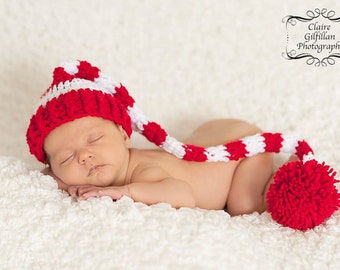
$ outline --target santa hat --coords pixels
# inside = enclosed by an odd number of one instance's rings
[[[274,182],[270,187],[267,194],[268,210],[276,221],[283,225],[296,229],[304,230],[315,227],[331,216],[340,206],[340,196],[336,188],[335,172],[327,165],[318,163],[315,159],[311,147],[303,140],[279,133],[265,133],[248,136],[239,140],[221,145],[206,148],[182,143],[172,137],[158,124],[148,119],[136,105],[134,100],[122,84],[114,82],[110,77],[106,76],[96,67],[85,61],[72,61],[56,67],[54,71],[52,84],[41,97],[37,112],[32,116],[26,135],[30,151],[39,161],[45,162],[46,158],[43,148],[45,138],[55,128],[65,123],[87,116],[101,117],[122,126],[130,137],[132,130],[139,132],[151,142],[180,159],[199,162],[211,162],[237,160],[268,152],[278,153],[282,152],[296,154],[300,160],[286,164],[277,171],[274,177]]]

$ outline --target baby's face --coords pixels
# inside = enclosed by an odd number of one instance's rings
[[[125,179],[129,160],[129,138],[124,130],[110,121],[95,117],[84,117],[62,125],[53,130],[45,139],[44,148],[50,164],[53,173],[67,185],[79,185],[88,184],[100,186],[116,185],[123,184]]]

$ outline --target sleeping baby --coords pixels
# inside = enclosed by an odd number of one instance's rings
[[[47,165],[44,173],[52,175],[57,182],[59,188],[80,199],[95,197],[108,196],[117,201],[123,196],[129,196],[135,201],[150,205],[162,202],[167,203],[176,208],[184,207],[210,209],[224,209],[233,216],[255,212],[261,213],[267,210],[267,193],[274,180],[273,153],[283,151],[293,153],[287,164],[294,164],[294,161],[308,157],[313,160],[311,150],[306,143],[299,141],[291,148],[288,143],[293,139],[278,134],[264,133],[256,126],[240,120],[232,119],[221,119],[209,121],[200,126],[187,138],[182,143],[170,136],[157,123],[149,121],[138,108],[124,86],[115,84],[110,78],[102,74],[98,68],[85,61],[74,61],[55,68],[51,85],[41,97],[41,103],[36,112],[32,117],[27,132],[27,140],[31,153],[40,161]],[[130,137],[133,130],[137,131],[161,149],[138,149],[130,147]]]

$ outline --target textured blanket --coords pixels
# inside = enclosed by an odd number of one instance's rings
[[[256,213],[232,218],[225,211],[211,211],[183,208],[178,210],[171,208],[167,203],[150,206],[134,202],[126,196],[114,203],[109,197],[91,199],[86,201],[76,201],[66,194],[58,190],[54,181],[48,176],[44,176],[39,171],[29,169],[25,164],[14,158],[0,157],[0,179],[1,183],[0,196],[0,245],[1,249],[0,260],[1,269],[186,269],[336,269],[340,264],[340,211],[326,222],[313,230],[302,232],[282,227],[273,221],[268,213],[260,215]]]

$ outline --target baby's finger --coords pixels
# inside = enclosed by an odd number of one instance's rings
[[[69,194],[73,197],[77,197],[81,196],[85,193],[95,188],[97,188],[91,185],[81,185],[79,186],[70,186],[68,189]]]
[[[98,196],[108,196],[112,198],[113,200],[117,200],[121,198],[123,195],[119,190],[112,188],[108,188],[110,189],[102,189],[98,191]]]
[[[77,197],[78,195],[78,187],[76,186],[69,186],[67,190],[71,197]]]
[[[79,198],[81,199],[85,199],[85,200],[91,197],[97,197],[101,196],[100,193],[101,192],[97,189],[93,189],[82,193],[83,194],[79,194]]]

